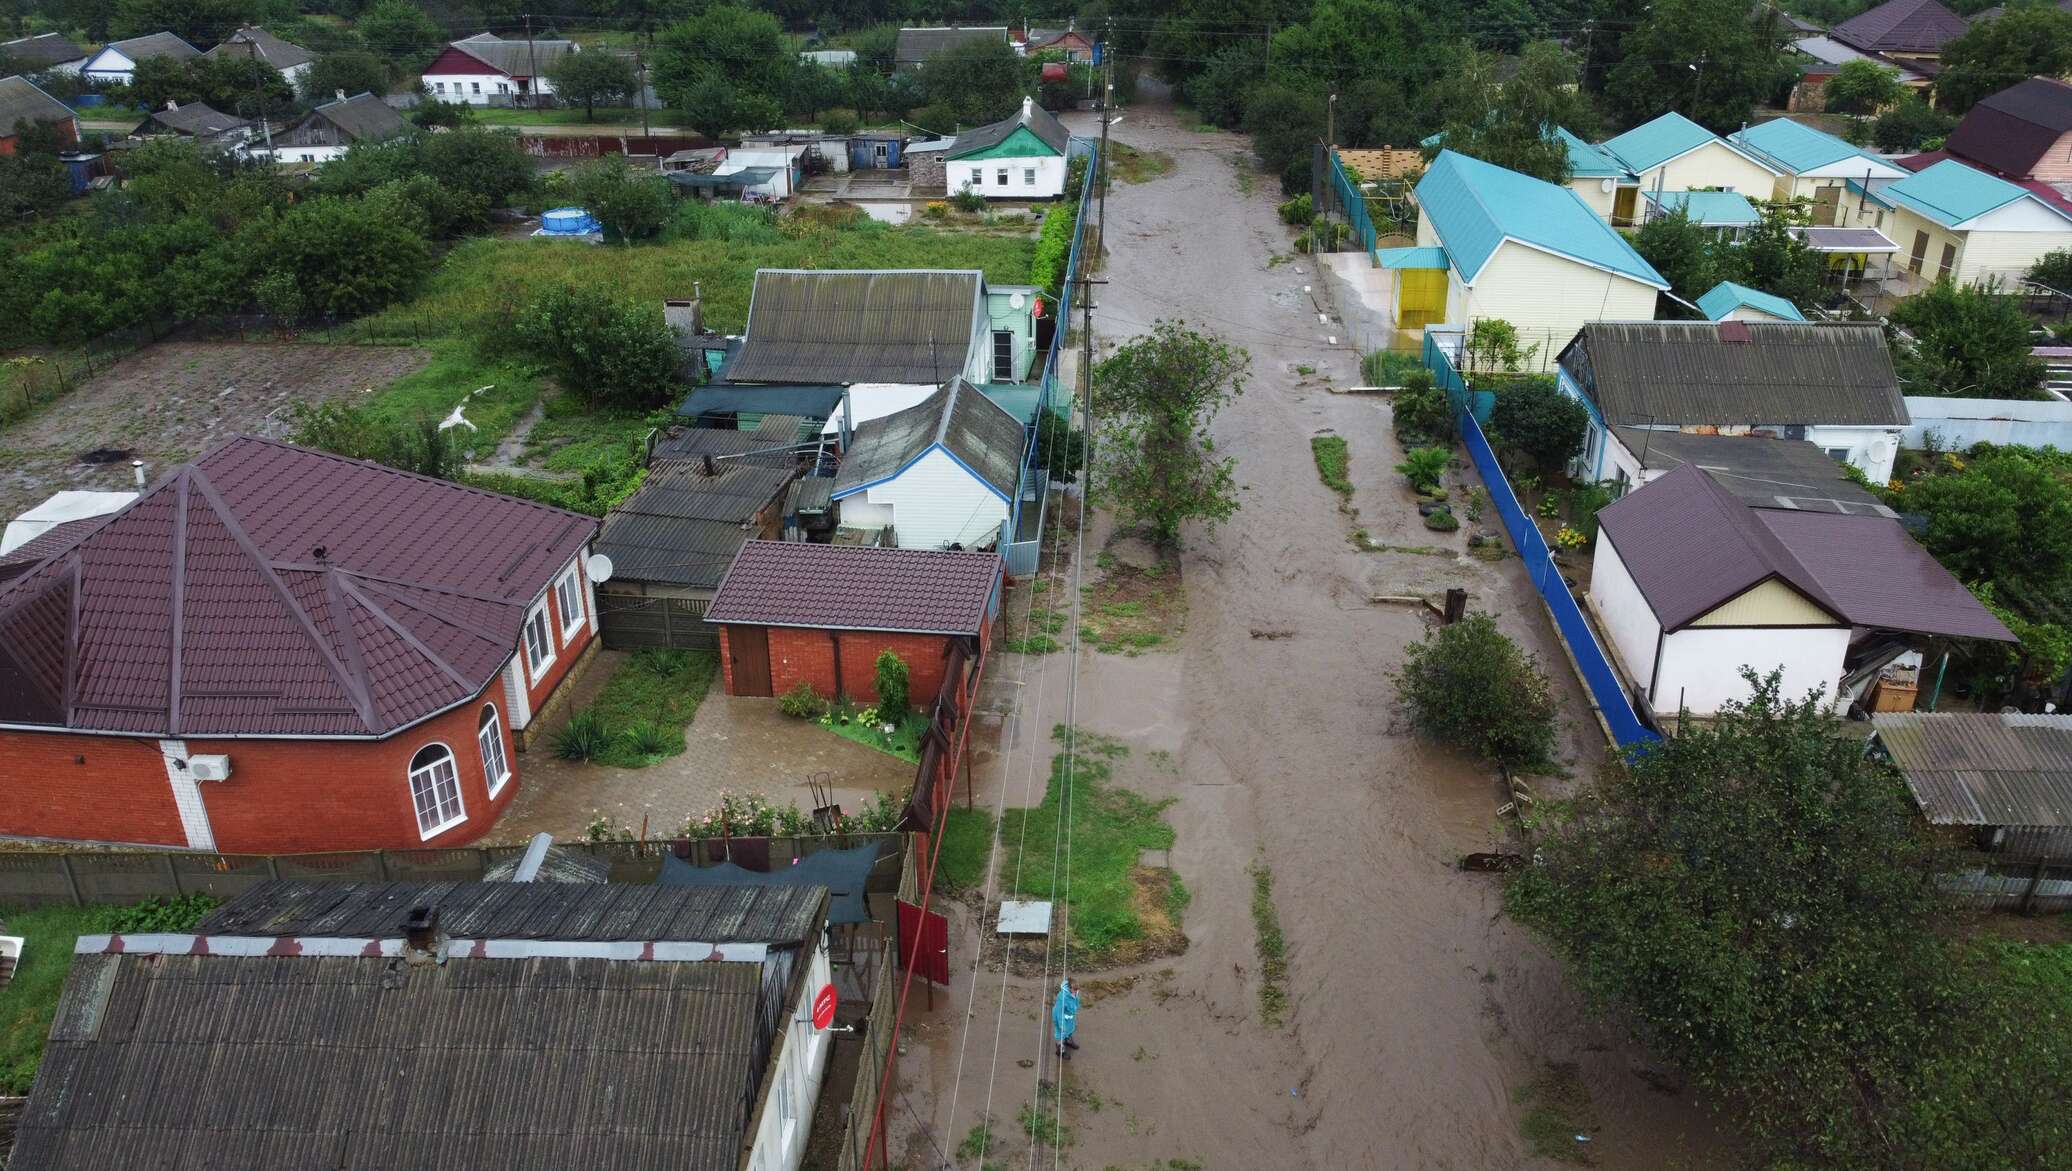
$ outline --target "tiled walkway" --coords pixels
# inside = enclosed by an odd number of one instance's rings
[[[714,691],[701,704],[688,731],[686,752],[641,770],[567,762],[553,756],[550,736],[543,736],[517,762],[519,793],[497,825],[479,845],[519,844],[543,830],[565,840],[579,837],[593,818],[601,814],[639,833],[645,821],[649,837],[669,836],[690,816],[703,814],[717,804],[721,790],[761,794],[779,807],[795,800],[802,810],[813,806],[807,783],[816,776],[833,786],[844,811],[857,812],[876,793],[902,794],[911,783],[916,766],[780,713],[775,700],[731,697]]]

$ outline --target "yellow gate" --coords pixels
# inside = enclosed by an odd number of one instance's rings
[[[1397,269],[1398,285],[1397,325],[1401,328],[1420,329],[1445,320],[1448,286],[1448,270],[1444,268]]]

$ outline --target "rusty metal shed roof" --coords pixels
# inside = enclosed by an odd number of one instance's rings
[[[724,373],[729,381],[824,385],[863,382],[938,384],[964,370],[972,340],[985,315],[983,274],[976,270],[764,270],[757,271],[743,348]]]
[[[142,735],[366,737],[392,733],[479,694],[515,652],[525,611],[597,531],[595,518],[284,443],[241,436],[176,469],[128,505],[0,587],[0,721]]]
[[[745,543],[706,611],[707,622],[831,629],[974,635],[984,627],[1001,572],[1001,560],[997,553],[763,541]]]
[[[1872,716],[1878,738],[1893,758],[1929,823],[1940,825],[2072,827],[2072,716],[1974,713],[1886,713]]]
[[[1587,323],[1561,355],[1561,364],[1593,397],[1610,425],[1849,425],[1903,427],[1909,420],[1881,326],[1874,323],[1702,322]]]

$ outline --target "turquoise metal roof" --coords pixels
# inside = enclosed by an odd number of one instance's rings
[[[1649,200],[1665,211],[1683,210],[1691,223],[1706,227],[1732,227],[1751,226],[1760,222],[1760,214],[1748,198],[1736,192],[1680,191],[1647,192]]]
[[[1711,320],[1720,321],[1736,309],[1746,307],[1787,321],[1806,321],[1800,311],[1789,301],[1781,297],[1731,282],[1721,282],[1696,300],[1697,307]]]
[[[1678,113],[1671,111],[1611,139],[1601,145],[1634,172],[1645,171],[1715,140],[1716,136],[1701,126]]]
[[[1446,251],[1453,267],[1470,285],[1506,238],[1663,289],[1669,287],[1656,270],[1570,190],[1445,149],[1434,159],[1414,189],[1418,204]]]
[[[1554,138],[1566,145],[1572,177],[1600,178],[1605,177],[1626,177],[1626,168],[1602,147],[1588,142],[1563,127],[1554,127]]]
[[[1449,265],[1448,255],[1443,247],[1402,247],[1378,250],[1376,254],[1381,268],[1386,269],[1446,269]]]
[[[1907,178],[1890,183],[1879,190],[1878,196],[1889,203],[1904,207],[1947,226],[1954,227],[2023,198],[2035,198],[2030,192],[2008,181],[1967,166],[1953,159],[1944,159]],[[2036,199],[2037,204],[2049,207],[2042,199]]]
[[[1727,138],[1730,142],[1753,149],[1795,175],[1853,157],[1878,161],[1858,147],[1837,137],[1785,118],[1779,118],[1735,132]]]

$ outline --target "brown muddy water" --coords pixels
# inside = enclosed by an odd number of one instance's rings
[[[1237,458],[1244,507],[1213,536],[1191,536],[1184,559],[1187,627],[1175,644],[1134,658],[1081,651],[1073,692],[1070,656],[1003,657],[991,669],[995,705],[1010,713],[1000,746],[979,768],[977,802],[1033,804],[1042,798],[1051,726],[1068,718],[1130,745],[1115,780],[1153,797],[1173,797],[1171,865],[1194,897],[1185,912],[1187,952],[1133,970],[1073,974],[1100,983],[1080,1014],[1081,1050],[1061,1069],[1044,1051],[1045,1008],[1065,957],[1053,951],[1045,979],[972,964],[974,923],[952,921],[952,987],[911,1005],[891,1153],[912,1169],[958,1163],[957,1146],[987,1116],[994,1135],[982,1160],[1000,1168],[1516,1168],[1560,1165],[1532,1154],[1521,1134],[1532,1086],[1552,1062],[1576,1065],[1596,1124],[1569,1153],[1604,1168],[1708,1167],[1728,1162],[1714,1118],[1613,1028],[1592,1019],[1546,949],[1503,915],[1497,879],[1456,869],[1463,852],[1511,847],[1488,772],[1413,739],[1394,719],[1389,672],[1427,623],[1415,608],[1371,603],[1372,595],[1436,592],[1457,584],[1539,656],[1563,690],[1575,775],[1598,767],[1602,743],[1541,607],[1515,558],[1493,564],[1452,554],[1466,536],[1427,534],[1400,485],[1385,403],[1326,391],[1356,382],[1357,353],[1333,343],[1308,286],[1322,289],[1307,258],[1268,263],[1292,251],[1269,176],[1240,177],[1243,139],[1181,128],[1167,110],[1134,108],[1115,132],[1123,142],[1174,157],[1172,172],[1141,186],[1116,185],[1107,207],[1110,259],[1095,321],[1104,347],[1163,318],[1185,318],[1251,350],[1253,382],[1215,424],[1217,445]],[[1279,1028],[1261,1023],[1250,866],[1267,864],[1288,949],[1288,1013]],[[1357,522],[1317,480],[1308,439],[1327,430],[1349,439]],[[1061,1078],[1066,1146],[1032,1145],[1017,1116],[1041,1108],[1047,1133],[1061,1122],[1037,1081]],[[1438,553],[1359,552],[1347,537],[1356,522],[1380,543],[1443,545]],[[1088,557],[1107,530],[1098,517],[1089,523]],[[1449,476],[1464,491],[1472,471]]]

